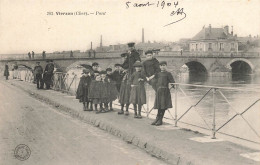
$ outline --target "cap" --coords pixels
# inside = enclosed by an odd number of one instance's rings
[[[135,62],[133,66],[136,67],[142,67],[142,63],[138,61],[136,62]]]
[[[106,71],[103,70],[99,73],[102,74],[107,74]]]
[[[121,57],[125,57],[129,54],[127,53],[123,53],[122,52]]]
[[[82,73],[88,74],[90,71],[89,69],[83,69]]]
[[[92,63],[92,68],[93,66],[97,66],[100,65],[96,62],[93,62],[95,63]]]
[[[106,71],[112,71],[112,69],[111,68],[107,68]]]
[[[130,47],[134,47],[135,43],[133,42],[131,42],[127,44],[129,48]]]
[[[36,64],[40,64],[39,60],[38,62],[37,60]]]
[[[159,62],[159,65],[167,65],[167,62],[166,61],[163,61]]]
[[[116,67],[117,66],[121,66],[121,64],[115,64],[114,66]]]
[[[153,54],[153,51],[151,50],[149,50],[145,52],[145,55],[149,54]]]
[[[94,73],[101,73],[98,71],[94,71]]]

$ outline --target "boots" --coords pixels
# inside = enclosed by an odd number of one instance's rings
[[[141,114],[141,110],[142,106],[140,105],[138,105],[138,115],[137,116],[140,120],[142,118]]]
[[[86,111],[87,109],[84,103],[83,105],[83,110]]]
[[[137,106],[138,105],[134,104],[134,118],[138,118],[137,113]]]
[[[159,119],[159,110],[156,117],[156,118],[151,124],[151,125],[155,125],[158,121]]]
[[[124,112],[123,107],[124,109],[124,104],[121,104],[121,111],[118,112],[118,115],[124,114]]]
[[[159,118],[155,125],[158,126],[162,125],[163,124],[163,120],[162,122],[164,116],[165,110],[161,110],[160,113]]]

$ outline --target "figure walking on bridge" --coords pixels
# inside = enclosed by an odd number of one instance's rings
[[[34,59],[34,54],[35,54],[33,50],[32,52],[32,59]]]
[[[43,89],[43,84],[44,86],[42,77],[43,71],[43,69],[41,65],[40,66],[40,62],[36,62],[36,66],[34,68],[34,74],[36,78],[37,89]]]
[[[165,112],[168,108],[172,108],[172,104],[171,95],[169,87],[169,83],[175,83],[174,79],[171,73],[166,70],[167,65],[167,61],[163,61],[159,63],[161,71],[162,72],[157,73],[155,77],[157,80],[156,86],[157,90],[155,98],[154,109],[158,109],[157,116],[155,120],[152,124],[157,126],[162,125],[163,122],[162,122]],[[172,87],[174,87],[173,85]]]
[[[28,58],[31,59],[31,54],[32,53],[28,52]]]

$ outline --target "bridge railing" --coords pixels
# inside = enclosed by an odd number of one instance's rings
[[[4,55],[0,55],[0,60],[27,60],[58,59],[70,59],[91,58],[111,58],[120,57],[120,54],[124,52],[123,51],[113,52],[100,52],[90,51],[86,52],[74,52],[72,57],[69,52],[46,53],[46,58],[43,58],[41,52],[40,54],[38,53],[34,55],[34,58],[29,59],[28,55],[26,54],[21,54],[17,55],[17,54]],[[160,51],[157,56],[170,56],[197,57],[246,57],[260,57],[260,52],[244,52],[240,51],[236,52],[224,52],[220,51],[216,52],[210,51],[202,52],[204,51]]]
[[[248,104],[242,111],[235,107],[224,93],[224,91],[247,92],[253,92],[257,89],[246,89],[240,88],[222,87],[214,86],[196,85],[190,84],[172,83],[170,90],[174,90],[173,96],[173,100],[174,106],[173,111],[167,110],[170,117],[169,119],[174,122],[175,127],[177,127],[179,122],[182,123],[201,128],[212,131],[211,139],[216,139],[216,133],[220,133],[236,137],[227,133],[220,132],[223,128],[227,126],[230,122],[235,120],[236,118],[240,117],[243,121],[248,127],[260,140],[260,136],[256,129],[252,125],[244,116],[247,112],[253,109],[260,100],[260,98],[253,98],[256,100],[251,100],[251,103],[247,102]],[[206,127],[201,126],[191,122],[193,121],[182,121],[183,118],[192,111],[196,113],[199,117]],[[218,119],[216,114],[220,114],[219,113],[224,110],[222,109],[224,104],[225,104],[226,111],[232,111],[233,115],[228,118],[222,119]],[[209,107],[205,110],[209,113],[207,118],[198,111],[198,107],[204,100],[204,106]],[[188,88],[188,91],[192,91],[191,93],[196,94],[193,92],[199,88],[205,93],[199,96],[193,96],[186,93],[184,88]],[[154,108],[147,106],[146,110],[147,118]],[[239,137],[238,138],[242,139],[256,143],[260,143],[253,140]],[[180,113],[179,108],[185,105],[186,109],[182,109]],[[208,116],[211,116],[211,124],[209,124],[209,120],[210,120]],[[193,101],[195,100],[190,98],[196,98],[196,102]],[[218,126],[216,123],[217,119],[218,121]],[[240,102],[241,105],[244,104]],[[228,109],[226,105],[228,105]],[[185,99],[185,101],[182,100]]]

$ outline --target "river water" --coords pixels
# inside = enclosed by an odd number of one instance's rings
[[[237,113],[241,113],[260,98],[260,76],[252,75],[233,75],[222,77],[210,77],[203,75],[197,75],[186,73],[182,73],[174,76],[177,83],[212,86],[223,87],[228,87],[233,88],[217,89],[215,96],[215,116],[216,130]],[[260,143],[260,139],[258,136],[260,133],[260,102],[257,103],[241,116],[239,115],[235,117],[232,121],[219,130],[220,132],[252,141]],[[201,101],[180,119],[180,126],[185,127],[211,135],[211,131],[213,122],[213,93],[211,90]],[[197,87],[180,85],[180,88],[177,93],[177,114],[178,118],[193,105],[197,103],[210,88],[208,87]],[[73,68],[67,72],[67,78],[65,82],[69,87],[71,92],[75,94],[83,68]],[[146,111],[151,110],[154,102],[154,92],[149,85],[146,87],[147,95],[147,104],[143,106],[144,116]],[[166,117],[165,121],[171,124],[174,123],[173,119],[175,112],[175,89],[171,89],[172,96],[173,108],[166,112],[165,117]],[[19,72],[19,77],[23,80],[25,80],[26,75],[31,74],[25,69]],[[149,117],[154,118],[157,111],[153,109]],[[236,141],[235,138],[231,138],[232,141]],[[250,128],[251,126],[256,132],[256,133]],[[204,130],[203,128],[207,128],[209,130]],[[187,123],[192,125],[182,124]],[[12,77],[12,71],[10,77]],[[224,94],[224,97],[220,94]],[[117,103],[116,99],[115,103]]]

